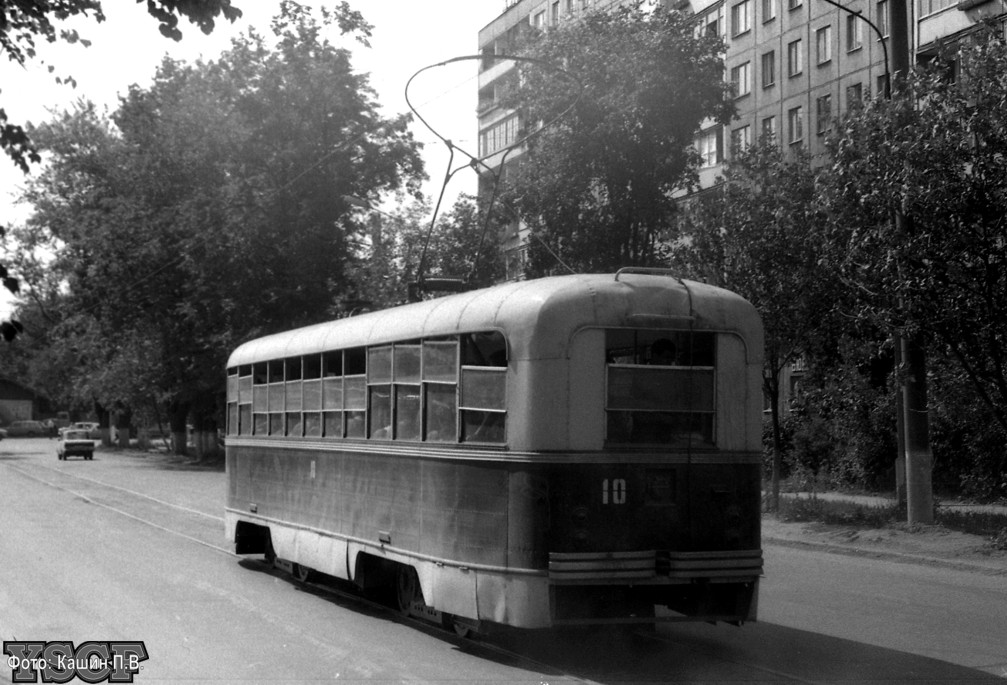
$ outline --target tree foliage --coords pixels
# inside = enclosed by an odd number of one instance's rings
[[[97,23],[105,20],[100,0],[9,0],[0,4],[0,52],[10,60],[22,66],[36,57],[37,42],[55,43],[61,41],[70,44],[79,43],[87,47],[90,43],[75,30],[59,28],[59,22],[75,17],[92,17]],[[183,36],[177,25],[179,17],[185,17],[199,26],[204,33],[210,33],[214,29],[216,19],[221,16],[232,22],[241,16],[241,11],[231,5],[231,0],[147,0],[147,12],[159,22],[159,30],[165,36],[179,41]],[[25,173],[41,160],[37,147],[21,124],[9,121],[4,108],[0,106],[0,150]],[[0,337],[9,342],[24,329],[21,322],[13,320],[0,323]],[[4,265],[0,265],[0,283],[13,294],[19,294],[20,284]],[[0,237],[6,232],[6,228],[0,226]]]
[[[40,301],[57,301],[52,317],[75,342],[77,387],[107,407],[116,402],[133,407],[140,396],[153,396],[183,421],[190,408],[198,421],[212,420],[222,386],[220,374],[229,350],[247,338],[324,319],[329,308],[350,285],[347,268],[364,228],[346,197],[377,198],[382,192],[406,188],[416,193],[423,168],[405,118],[382,118],[366,78],[353,71],[348,51],[328,43],[324,29],[331,24],[364,36],[370,28],[354,13],[324,13],[321,21],[299,4],[285,1],[273,25],[275,45],[252,33],[238,39],[218,61],[189,65],[165,59],[150,88],[132,87],[109,121],[86,102],[31,132],[52,159],[45,171],[29,184],[26,197],[36,211],[21,234],[25,264],[40,249],[54,250],[56,258],[34,286]]]
[[[834,219],[829,241],[833,248],[831,261],[860,295],[858,310],[888,328],[906,335],[922,334],[939,353],[947,354],[958,363],[1003,429],[1007,427],[1007,223],[1007,49],[1001,37],[990,31],[964,43],[956,57],[961,74],[955,83],[948,80],[949,64],[944,59],[916,72],[892,101],[876,100],[846,120],[829,140],[833,164],[823,196]],[[891,218],[900,209],[908,219],[896,229]]]
[[[503,277],[503,262],[499,244],[500,227],[492,220],[487,224],[485,212],[481,212],[473,198],[462,194],[448,212],[439,217],[432,227],[428,216],[430,208],[424,203],[416,203],[390,214],[382,212],[371,212],[369,216],[370,233],[360,252],[361,256],[353,279],[358,289],[350,303],[335,314],[350,312],[356,307],[379,308],[401,304],[409,300],[411,287],[419,281],[430,282],[433,278],[461,282],[459,287],[470,288],[487,287]]]
[[[721,184],[712,191],[689,202],[682,212],[676,246],[671,255],[671,265],[683,274],[727,288],[747,298],[761,314],[765,332],[764,390],[772,411],[774,458],[774,493],[778,493],[782,454],[779,406],[783,370],[803,356],[826,356],[833,340],[829,306],[822,306],[837,294],[828,272],[820,268],[821,248],[819,227],[824,221],[817,198],[816,175],[809,156],[800,149],[791,154],[781,150],[773,140],[765,140],[744,151],[737,151],[725,168]]]
[[[11,0],[0,5],[0,51],[10,60],[22,66],[35,57],[37,42],[55,43],[59,41],[89,45],[75,30],[59,28],[59,22],[76,16],[91,17],[99,23],[105,20],[100,0]],[[159,22],[159,29],[163,36],[180,41],[183,35],[178,27],[179,17],[184,17],[197,25],[206,34],[214,29],[216,19],[221,16],[232,22],[241,16],[241,11],[231,5],[231,0],[147,0],[147,12]],[[0,108],[0,146],[12,161],[27,173],[30,163],[40,162],[37,150],[21,125],[9,122],[4,111]]]
[[[538,275],[555,267],[555,254],[574,270],[593,271],[627,265],[654,265],[660,262],[662,240],[676,205],[672,193],[694,182],[697,156],[693,146],[702,121],[709,116],[724,120],[732,111],[723,79],[722,44],[717,37],[695,34],[692,19],[676,11],[661,8],[648,13],[635,6],[592,13],[533,37],[525,53],[537,62],[520,63],[520,79],[504,103],[520,111],[527,135],[544,122],[559,121],[529,138],[526,151],[521,154],[518,173],[506,179],[509,201],[536,234],[532,254],[532,271]]]

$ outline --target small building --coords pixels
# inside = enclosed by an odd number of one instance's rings
[[[35,392],[13,381],[0,378],[0,424],[7,425],[13,421],[35,419],[37,412],[37,396]]]

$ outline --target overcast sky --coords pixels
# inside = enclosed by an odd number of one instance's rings
[[[180,25],[184,38],[178,43],[162,37],[143,4],[127,0],[106,0],[103,4],[107,20],[101,24],[90,21],[75,24],[82,36],[92,41],[91,46],[39,46],[39,57],[23,70],[12,63],[0,63],[0,104],[11,122],[45,121],[49,109],[63,110],[78,98],[86,98],[112,109],[130,84],[148,85],[164,54],[180,60],[213,59],[229,46],[231,38],[253,26],[264,36],[269,36],[269,21],[279,8],[279,1],[255,0],[231,0],[245,15],[236,23],[221,22],[210,37],[183,19]],[[334,34],[329,41],[353,49],[356,71],[368,73],[386,116],[409,111],[403,92],[407,81],[418,69],[462,55],[478,53],[478,31],[505,10],[505,0],[350,0],[350,4],[374,26],[370,49]],[[476,150],[477,61],[467,61],[423,73],[410,88],[410,99],[427,121],[450,140],[475,154]],[[424,191],[434,202],[449,159],[444,145],[419,122],[413,122],[414,135],[425,144],[424,156],[430,181]],[[13,208],[11,198],[24,176],[4,157],[0,162],[0,223],[14,223],[24,216],[24,209]],[[452,199],[460,192],[475,193],[475,174],[467,169],[456,174],[447,194]],[[58,75],[73,75],[77,88],[54,83]],[[302,0],[302,4],[334,6],[336,1]],[[48,63],[56,67],[54,75],[47,71]],[[6,307],[0,306],[0,316],[6,315]]]

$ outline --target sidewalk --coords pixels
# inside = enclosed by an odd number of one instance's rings
[[[781,522],[771,514],[762,514],[762,537],[764,546],[785,546],[815,549],[828,553],[848,554],[904,563],[920,564],[994,575],[1007,575],[1007,550],[997,550],[987,537],[953,531],[938,525],[910,525],[903,523],[892,524],[879,528],[851,525],[830,525],[817,522]],[[892,506],[895,502],[893,498],[875,496],[822,493],[814,495],[819,499],[830,501],[845,501],[866,506]],[[1007,515],[1007,505],[971,505],[954,502],[941,502],[940,507],[946,508]],[[781,497],[812,497],[811,493],[785,493]]]
[[[795,493],[781,493],[781,498],[810,498],[815,497],[822,500],[831,501],[844,501],[862,505],[879,507],[896,505],[895,496],[867,495],[855,495],[829,492],[823,493],[797,492]],[[956,509],[997,514],[1007,517],[1007,505],[973,504],[944,499],[938,501],[938,506],[943,509]]]

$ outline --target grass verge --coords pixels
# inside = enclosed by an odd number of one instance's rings
[[[882,528],[889,525],[907,522],[904,508],[897,505],[876,506],[843,501],[827,500],[815,497],[783,497],[777,515],[780,520],[786,522],[818,522],[831,525],[854,526],[864,528]],[[988,538],[992,547],[999,550],[1007,550],[1007,515],[988,511],[937,507],[935,509],[935,523],[947,529]]]

